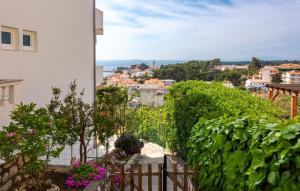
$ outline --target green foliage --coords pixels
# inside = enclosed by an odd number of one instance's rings
[[[127,123],[126,127],[128,131],[134,133],[138,138],[153,142],[162,146],[165,146],[167,140],[168,130],[169,130],[166,121],[166,113],[164,109],[165,108],[155,108],[144,106],[142,106],[136,109],[129,109],[127,115]]]
[[[279,73],[273,74],[272,77],[272,83],[278,84],[282,83],[282,75],[279,71]]]
[[[249,65],[249,69],[258,69],[262,67],[261,61],[257,58],[256,57],[252,57],[252,60]]]
[[[208,120],[203,119],[198,122],[193,129],[192,136],[188,144],[190,149],[188,157],[190,163],[194,165],[199,165],[201,169],[199,179],[200,187],[205,190],[300,190],[300,184],[299,180],[300,172],[300,159],[299,155],[300,149],[300,119],[283,122],[268,118],[267,120],[251,116],[253,117],[234,117],[230,118],[224,117],[218,119]]]
[[[2,131],[0,131],[0,158],[8,161],[18,155],[25,156],[30,160],[30,163],[26,164],[26,170],[32,179],[38,180],[42,178],[47,167],[49,157],[58,157],[60,153],[63,149],[67,139],[66,124],[58,118],[50,113],[46,108],[37,108],[34,103],[26,105],[21,104],[12,112],[11,117],[12,121],[9,126],[4,127]],[[37,183],[35,186],[36,191],[40,189],[40,185]]]
[[[162,66],[157,70],[155,70],[154,75],[154,77],[161,79],[172,79],[177,81],[190,80],[198,80],[211,81],[215,79],[219,72],[215,71],[215,67],[220,64],[220,59],[213,59],[215,60],[207,61],[190,61],[185,63],[177,64],[173,64]]]
[[[126,112],[127,107],[128,97],[126,89],[119,87],[107,86],[97,90],[96,97],[97,95],[96,102],[96,115],[97,125],[96,129],[98,133],[99,138],[103,143],[107,139],[120,131],[122,134],[125,130]]]
[[[70,89],[68,93],[63,100],[60,99],[60,95],[61,91],[59,88],[52,88],[53,97],[49,105],[47,106],[52,115],[57,117],[56,118],[68,124],[66,128],[68,133],[68,144],[74,144],[77,140],[80,144],[80,161],[86,161],[87,157],[87,147],[90,141],[93,136],[94,130],[94,106],[83,101],[84,90],[77,94],[77,85],[75,81],[70,84]]]
[[[270,116],[277,116],[283,114],[284,112],[273,105],[268,101],[251,95],[250,93],[236,89],[228,88],[219,83],[214,83],[210,84],[199,81],[189,81],[185,82],[181,82],[174,85],[169,89],[169,94],[166,95],[167,126],[174,130],[170,132],[173,137],[169,141],[171,149],[179,154],[178,155],[185,159],[188,152],[187,143],[191,135],[191,128],[198,122],[199,118],[212,119],[225,115],[230,116],[241,116],[249,114],[259,116],[264,114]]]
[[[132,134],[123,134],[116,140],[115,145],[115,147],[124,150],[128,155],[132,155],[136,153],[140,153],[141,151],[142,146],[143,148],[143,143],[139,141],[139,139]]]

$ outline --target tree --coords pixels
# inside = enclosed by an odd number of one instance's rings
[[[282,83],[282,77],[280,71],[279,73],[273,74],[272,77],[272,83],[278,84]]]
[[[59,88],[53,88],[53,97],[50,104],[48,108],[51,113],[56,116],[60,116],[67,122],[68,138],[67,142],[71,145],[78,141],[80,148],[80,162],[86,162],[87,158],[87,147],[93,136],[94,132],[94,106],[84,102],[82,98],[84,94],[84,90],[83,89],[78,97],[77,92],[77,85],[75,81],[71,83],[69,92],[63,100],[62,102],[60,99],[60,94],[61,92]]]
[[[114,135],[119,133],[124,133],[125,131],[126,111],[128,99],[127,90],[120,87],[108,86],[109,87],[104,87],[98,90],[97,89],[95,115],[95,130],[97,134],[98,139],[106,146],[106,154],[108,154],[109,138]]]
[[[145,70],[149,68],[149,66],[147,64],[143,63],[139,65],[139,69],[144,71]]]
[[[261,68],[262,66],[261,62],[258,58],[254,57],[252,57],[252,60],[249,65],[249,69],[255,69],[256,70]]]

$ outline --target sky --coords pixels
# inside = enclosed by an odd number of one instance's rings
[[[263,59],[300,59],[300,0],[96,0],[96,7],[104,12],[104,36],[97,36],[97,42],[96,55],[98,60],[146,59],[183,60],[203,60],[215,58],[219,58],[230,61],[235,60],[249,60],[254,56]]]

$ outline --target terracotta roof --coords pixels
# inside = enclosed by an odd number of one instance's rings
[[[299,64],[285,63],[286,64],[282,64],[277,67],[277,68],[284,69],[289,69],[300,68],[300,65]]]

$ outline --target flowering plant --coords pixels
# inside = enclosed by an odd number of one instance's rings
[[[96,181],[103,180],[106,176],[106,169],[103,167],[99,166],[96,162],[92,161],[88,161],[87,163],[80,163],[80,161],[74,161],[72,164],[73,172],[67,179],[65,183],[68,187],[73,188],[86,188],[91,181]]]

